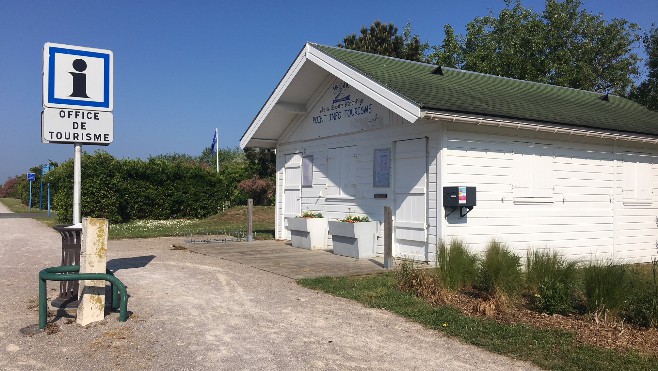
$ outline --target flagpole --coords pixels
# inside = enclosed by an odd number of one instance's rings
[[[217,142],[215,147],[216,157],[216,170],[218,174],[219,172],[219,141],[218,132],[218,128],[216,128],[215,137],[217,138]]]

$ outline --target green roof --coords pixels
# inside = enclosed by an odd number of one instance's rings
[[[643,134],[658,135],[658,113],[650,110],[628,99],[612,95],[604,99],[605,95],[593,92],[478,73],[446,67],[442,67],[439,74],[436,65],[415,62],[335,47],[313,44],[313,46],[363,75],[414,103],[422,109],[465,114],[475,114],[512,119],[533,121]]]

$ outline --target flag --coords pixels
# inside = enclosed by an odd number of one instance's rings
[[[217,138],[217,131],[215,131],[215,132],[211,146],[211,154],[214,154],[216,150]]]

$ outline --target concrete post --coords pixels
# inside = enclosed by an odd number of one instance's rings
[[[106,273],[107,257],[108,223],[107,219],[95,218],[83,218],[82,223],[82,235],[80,273]],[[77,317],[76,322],[81,325],[85,326],[90,323],[100,321],[104,319],[105,302],[105,280],[86,280],[80,282],[80,301],[77,312]]]

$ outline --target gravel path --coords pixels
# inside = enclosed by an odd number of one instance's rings
[[[38,271],[45,267],[59,265],[60,235],[34,219],[5,219],[0,220],[0,370],[52,370],[66,368],[109,370],[273,370],[367,370],[371,369],[400,370],[486,370],[534,369],[531,365],[487,352],[446,337],[382,310],[366,308],[357,303],[299,287],[293,280],[236,263],[183,250],[172,250],[170,245],[182,242],[180,238],[109,241],[110,268],[117,269],[116,276],[128,285],[130,319],[124,323],[118,322],[118,313],[109,313],[104,321],[84,327],[77,325],[73,317],[56,318],[48,331],[29,335],[37,324]],[[48,282],[50,297],[57,296],[58,284]],[[8,212],[1,203],[0,212]]]

